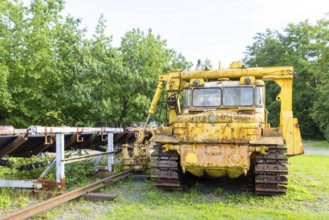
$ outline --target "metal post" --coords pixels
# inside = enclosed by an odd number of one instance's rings
[[[56,161],[57,163],[56,158],[58,157],[54,158],[51,162],[39,177],[39,179],[43,179],[53,167],[55,164]]]
[[[103,160],[104,156],[100,156],[96,161],[94,164],[95,168],[95,172],[98,172],[99,168],[99,165],[102,160]]]
[[[56,133],[56,182],[59,188],[64,189],[65,189],[66,186],[65,181],[65,174],[64,163],[62,163],[62,160],[64,160],[64,145],[65,143],[64,138],[64,134],[62,133]]]
[[[107,141],[108,139],[107,148],[107,152],[112,152],[113,150],[113,133],[107,133]],[[111,155],[108,155],[108,168],[110,172],[113,172],[114,171],[113,162],[113,154],[109,154]]]

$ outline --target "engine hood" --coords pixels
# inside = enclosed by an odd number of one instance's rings
[[[222,111],[210,111],[197,114],[189,115],[182,115],[178,116],[172,126],[173,130],[173,135],[182,143],[239,143],[244,144],[259,139],[261,135],[261,124],[260,120],[256,115],[246,114],[240,114],[236,112]]]
[[[183,115],[177,116],[175,122],[173,123],[232,123],[236,122],[249,123],[258,123],[262,121],[255,115],[249,114],[242,114],[237,112],[231,111],[207,111],[209,112],[205,112],[196,114]]]

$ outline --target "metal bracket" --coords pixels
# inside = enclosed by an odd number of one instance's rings
[[[104,131],[106,130],[102,128],[101,133],[100,131],[101,139],[102,143],[103,141],[107,141],[108,139],[107,135],[103,135],[107,132]],[[103,137],[107,136],[106,137],[106,138]]]
[[[77,134],[76,138],[77,142],[83,142],[84,140],[85,139],[81,136],[81,132],[83,131],[79,131],[79,128],[77,128]]]
[[[45,139],[44,144],[46,145],[50,145],[54,143],[54,138],[52,130],[52,128],[50,128],[50,132],[48,134],[47,128],[46,126],[45,131]]]

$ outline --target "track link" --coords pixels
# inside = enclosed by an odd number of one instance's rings
[[[255,165],[254,169],[255,179],[255,195],[282,195],[286,193],[287,189],[288,180],[286,176],[288,173],[288,166],[287,168],[288,159],[286,155],[287,151],[287,147],[277,145],[269,146],[268,153],[265,155],[261,154],[257,154],[255,158]]]
[[[182,187],[181,176],[181,169],[179,163],[179,154],[175,151],[173,151],[163,152],[161,145],[158,145],[154,146],[154,151],[151,156],[152,156],[151,167],[152,169],[151,178],[153,181],[154,185],[160,188],[169,189],[179,189]]]

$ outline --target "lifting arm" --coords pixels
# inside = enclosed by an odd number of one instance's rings
[[[280,121],[280,126],[282,130],[282,135],[286,142],[288,150],[288,155],[295,155],[304,153],[298,122],[297,118],[293,118],[292,105],[292,93],[293,71],[293,66],[285,66],[283,67],[268,67],[246,68],[238,68],[211,70],[202,71],[200,70],[177,72],[172,72],[165,75],[160,75],[157,88],[149,110],[149,115],[154,114],[157,103],[159,100],[164,83],[168,81],[166,88],[167,92],[179,91],[185,83],[193,83],[194,80],[199,80],[208,81],[217,80],[221,78],[228,78],[231,80],[238,80],[242,77],[252,77],[263,80],[272,81],[279,85],[281,89],[280,93],[277,97],[277,100],[281,102]],[[169,124],[174,120],[169,120]]]
[[[164,82],[167,80],[168,76],[166,75],[161,75],[160,74],[159,79],[156,91],[152,101],[151,105],[149,109],[149,114],[154,114],[156,106],[160,98]]]

